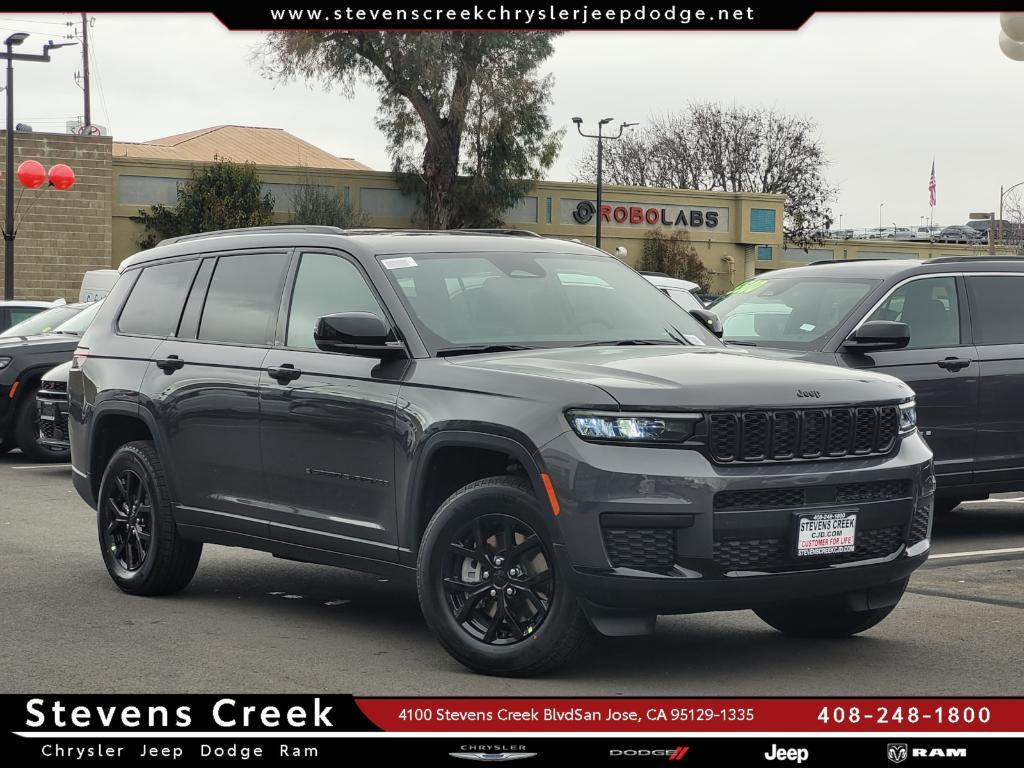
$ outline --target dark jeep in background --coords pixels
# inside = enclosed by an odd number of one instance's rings
[[[776,271],[745,282],[710,308],[720,316],[725,340],[733,345],[756,347],[757,354],[830,364],[893,375],[910,385],[916,393],[920,431],[934,453],[937,482],[936,511],[950,510],[965,500],[987,498],[990,493],[1021,490],[1024,479],[1024,257],[941,257],[925,261],[904,259],[827,262]]]
[[[185,588],[197,568],[204,542],[248,547],[286,558],[393,575],[415,575],[423,614],[443,645],[459,661],[480,673],[533,675],[572,657],[591,627],[610,635],[650,633],[658,614],[753,608],[772,627],[798,636],[837,637],[864,631],[889,615],[928,553],[934,479],[930,451],[916,432],[912,390],[892,377],[803,363],[756,359],[745,350],[730,350],[636,272],[592,247],[539,237],[432,232],[345,231],[327,227],[275,227],[180,237],[132,257],[76,353],[69,380],[73,478],[80,495],[95,509],[102,557],[113,582],[130,594],[161,595]]]

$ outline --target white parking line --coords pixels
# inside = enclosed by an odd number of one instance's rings
[[[960,502],[965,505],[970,504],[987,504],[995,502],[1016,503],[1024,503],[1024,497],[1017,497],[1013,498],[993,498],[982,500]]]
[[[18,466],[12,466],[11,469],[20,470],[33,470],[40,469],[63,468],[71,467],[71,463],[49,463],[47,464],[42,464]]]
[[[1024,553],[1024,547],[1009,548],[975,551],[933,554],[929,556],[929,560],[942,559],[959,558],[966,557],[992,555],[1019,553]]]

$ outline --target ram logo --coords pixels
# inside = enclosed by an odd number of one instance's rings
[[[905,743],[889,743],[887,746],[887,756],[890,763],[898,764],[904,762],[908,756],[908,745]]]

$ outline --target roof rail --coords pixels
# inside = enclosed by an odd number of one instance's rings
[[[1020,255],[981,255],[979,256],[940,256],[928,260],[929,263],[950,263],[980,261],[1024,261],[1024,256]]]
[[[263,226],[218,230],[185,235],[164,239],[158,242],[158,246],[212,237],[227,236],[259,232],[304,232],[318,234],[341,234],[347,231],[337,227],[322,225],[269,225]]]
[[[446,231],[452,232],[474,234],[491,234],[526,237],[535,237],[539,238],[544,236],[532,231],[523,229],[505,228],[459,228]]]
[[[875,257],[848,259],[833,259],[810,262],[807,266],[847,263],[885,261],[890,261],[909,260],[913,258],[908,256],[907,259],[890,259],[882,257]]]

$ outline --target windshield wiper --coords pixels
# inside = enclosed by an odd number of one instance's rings
[[[604,346],[635,346],[658,345],[670,345],[683,344],[684,342],[677,340],[626,339],[622,340],[605,340],[586,343],[573,346],[581,347]]]
[[[732,345],[743,346],[756,347],[758,346],[755,342],[747,341],[723,340],[726,345]]]
[[[445,348],[437,350],[436,355],[441,357],[476,354],[481,354],[514,351],[519,351],[535,349],[534,347],[511,344],[491,344],[487,345],[466,346]]]

